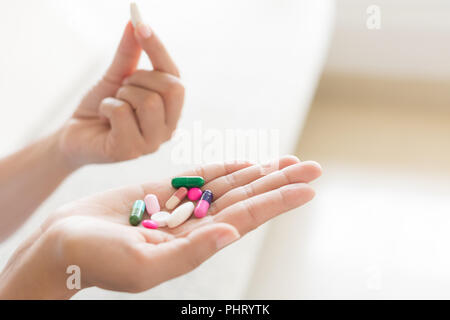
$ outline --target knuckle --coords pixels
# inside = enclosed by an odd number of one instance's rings
[[[143,154],[150,154],[156,152],[159,148],[155,146],[151,145],[149,146],[144,150]]]
[[[259,220],[255,210],[254,205],[251,199],[248,199],[244,201],[243,200],[242,204],[244,207],[245,212],[246,212],[250,223],[248,224],[251,226],[251,230],[255,229],[259,224]]]
[[[153,92],[148,92],[148,93],[145,98],[145,100],[144,102],[147,107],[156,108],[160,105],[162,101],[160,97],[157,93]]]
[[[167,94],[172,95],[179,97],[183,97],[185,92],[185,88],[181,81],[179,79],[173,78],[169,82],[167,86]]]
[[[177,120],[173,123],[169,123],[166,127],[166,135],[168,138],[168,140],[172,139],[176,133],[178,126],[178,119],[175,119]]]
[[[120,106],[122,101],[118,99],[111,97],[107,97],[103,99],[102,98],[100,105],[107,106],[111,106],[116,107]]]
[[[203,166],[199,166],[201,167],[198,167],[194,169],[195,175],[202,177],[205,177],[206,175],[206,174],[205,170]]]
[[[100,105],[100,109],[106,109],[110,110],[111,115],[114,116],[121,116],[129,112],[128,108],[129,106],[125,101],[115,98],[109,97],[102,100]]]
[[[116,107],[112,109],[112,116],[121,117],[122,117],[129,113],[129,112],[128,108],[126,104],[122,104],[122,105]]]
[[[242,187],[244,195],[248,198],[250,198],[254,196],[255,194],[254,185],[251,183]]]
[[[139,157],[143,154],[146,153],[142,151],[142,148],[138,147],[134,147],[136,148],[132,148],[128,153],[128,159],[126,160],[130,160],[135,159]]]
[[[100,103],[100,105],[108,105],[111,98],[109,97],[105,98],[103,98]]]
[[[163,139],[164,143],[165,142],[170,140],[173,136],[175,129],[173,128],[169,128],[165,131]]]
[[[164,137],[164,142],[168,142],[167,141],[171,140],[173,132],[170,131],[166,133]]]
[[[136,147],[136,152],[140,154],[139,155],[147,154],[151,152],[153,151],[151,150],[158,150],[159,144],[151,138],[144,138],[140,144]]]
[[[137,152],[129,152],[121,156],[121,161],[127,161],[132,160],[138,158],[141,154]]]
[[[137,148],[133,146],[128,147],[124,149],[125,148],[116,148],[116,151],[112,154],[113,161],[126,161],[135,159],[142,155],[142,152]]]
[[[160,143],[159,143],[155,141],[151,141],[147,146],[145,150],[145,154],[153,153],[158,151],[160,147]]]
[[[229,174],[225,176],[226,181],[229,185],[231,189],[237,188],[238,186],[236,180],[235,174],[233,173]]]
[[[122,86],[117,90],[116,97],[120,98],[125,97],[128,95],[129,95],[130,89],[130,87],[126,85],[124,86]]]
[[[157,152],[159,150],[160,146],[160,144],[158,143],[153,146],[152,147],[150,152],[154,153],[152,152]]]

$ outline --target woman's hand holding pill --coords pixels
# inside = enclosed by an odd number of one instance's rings
[[[136,9],[133,21],[136,27],[128,23],[112,64],[102,78],[84,98],[69,120],[60,129],[46,137],[43,137],[13,154],[0,160],[0,202],[2,209],[0,228],[0,242],[15,231],[26,219],[58,186],[65,178],[78,168],[86,164],[111,162],[132,159],[157,150],[160,145],[171,137],[180,116],[184,97],[184,88],[180,81],[177,68],[156,34],[136,16]],[[153,71],[135,70],[143,49],[153,65]],[[28,195],[25,202],[20,197],[24,194]]]
[[[42,285],[48,290],[40,290],[44,296],[67,298],[77,292],[66,289],[66,270],[69,265],[80,266],[82,288],[94,286],[117,291],[138,292],[146,290],[170,279],[191,271],[219,250],[276,216],[304,204],[313,198],[314,192],[308,183],[321,176],[321,168],[316,162],[300,162],[296,157],[286,156],[277,161],[279,169],[267,175],[263,174],[263,166],[247,163],[211,164],[183,174],[187,176],[203,176],[205,183],[201,190],[210,190],[215,195],[206,217],[199,219],[192,215],[190,219],[175,228],[165,227],[155,230],[130,225],[130,211],[137,200],[144,199],[146,195],[153,194],[158,198],[161,209],[175,191],[170,179],[157,183],[152,182],[110,191],[69,204],[61,208],[43,224],[37,242],[34,237],[24,244],[26,249],[20,248],[9,264],[10,275],[15,281],[3,281],[3,292],[11,292],[10,284],[28,286],[27,279],[37,279],[39,273],[44,272],[48,276],[42,276],[47,282]],[[21,276],[20,272],[31,272],[27,277]],[[16,287],[15,291],[20,297],[20,290]]]
[[[156,151],[162,143],[170,139],[180,116],[184,98],[184,87],[179,78],[179,71],[162,43],[150,27],[139,20],[134,28],[130,21],[127,25],[113,62],[101,80],[85,97],[71,118],[64,127],[61,134],[60,145],[67,159],[75,167],[90,163],[99,163],[121,161],[135,158]],[[146,53],[153,66],[153,70],[136,70],[142,49]]]

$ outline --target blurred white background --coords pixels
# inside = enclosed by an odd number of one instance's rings
[[[223,130],[228,128],[247,129],[267,128],[280,131],[280,154],[293,153],[324,62],[333,23],[334,1],[260,0],[235,1],[181,0],[138,1],[144,17],[164,41],[181,70],[187,90],[187,97],[180,128],[191,129],[193,121],[201,121],[204,128]],[[26,0],[10,1],[0,0],[0,88],[3,115],[0,119],[0,154],[5,155],[57,127],[69,116],[83,94],[101,75],[111,60],[129,15],[129,1],[85,0]],[[262,228],[219,254],[194,272],[139,295],[130,295],[94,289],[84,290],[74,298],[247,298],[249,280],[258,266],[254,264],[264,237],[268,236]],[[70,177],[19,232],[0,246],[0,268],[4,265],[14,249],[54,209],[65,202],[110,188],[151,179],[155,180],[175,174],[189,165],[172,165],[169,159],[173,143],[163,146],[157,153],[138,160],[120,164],[86,167]],[[143,67],[149,63],[142,59]]]
[[[450,61],[446,58],[450,57],[450,42],[445,40],[450,36],[450,21],[448,17],[450,10],[450,2],[445,0],[432,0],[428,1],[416,0],[380,0],[376,1],[364,0],[338,0],[337,5],[336,27],[332,43],[332,48],[326,64],[326,70],[330,72],[341,72],[390,77],[411,77],[448,79],[450,72]],[[369,16],[366,11],[372,5],[377,5],[381,11],[381,30],[367,30],[366,21]]]
[[[407,299],[450,299],[450,202],[450,108],[450,42],[449,2],[440,0],[424,1],[393,1],[337,0],[335,29],[326,65],[299,144],[299,157],[318,160],[324,168],[324,176],[316,183],[317,197],[301,216],[287,215],[285,220],[277,220],[270,228],[271,239],[265,241],[266,254],[257,261],[262,267],[256,270],[249,292],[252,298]],[[367,29],[367,8],[372,5],[379,6],[381,29]],[[298,253],[287,263],[283,258],[293,252]],[[297,231],[301,237],[291,237]],[[289,246],[278,246],[290,242]]]

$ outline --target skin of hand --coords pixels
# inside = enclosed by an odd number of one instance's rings
[[[59,138],[58,134],[54,134],[42,139],[5,158],[0,160],[0,242],[14,232],[28,217],[57,187],[74,169],[65,161],[65,157],[60,151],[58,144]]]
[[[308,183],[321,176],[321,168],[317,163],[310,161],[301,162],[294,156],[285,156],[277,162],[278,168],[269,174],[263,173],[262,166],[248,163],[210,164],[182,175],[203,175],[207,184],[202,188],[212,190],[215,199],[210,207],[209,215],[202,219],[192,218],[175,229],[162,228],[154,230],[129,226],[129,212],[135,200],[144,198],[145,194],[156,194],[161,204],[165,203],[175,190],[171,187],[169,179],[158,183],[147,183],[106,192],[66,205],[50,216],[38,231],[19,248],[10,260],[0,278],[0,298],[19,299],[71,298],[78,290],[68,290],[66,286],[66,270],[69,265],[80,266],[82,289],[94,286],[110,290],[130,292],[141,292],[192,270],[218,251],[274,217],[306,203],[314,197],[314,192]]]
[[[0,242],[15,231],[57,187],[62,181],[76,169],[85,164],[119,161],[135,158],[141,155],[156,151],[161,143],[169,139],[174,131],[181,112],[184,96],[184,88],[179,78],[179,72],[157,35],[147,25],[140,23],[135,30],[131,23],[128,23],[112,64],[98,84],[86,95],[73,115],[62,128],[49,136],[41,139],[0,161]],[[154,69],[150,71],[135,69],[143,48],[152,63]]]
[[[62,130],[60,142],[61,149],[70,163],[75,167],[90,163],[102,163],[129,160],[156,151],[162,143],[170,139],[175,129],[182,110],[185,89],[180,79],[179,71],[159,38],[147,24],[139,23],[135,29],[130,21],[126,27],[114,59],[111,65],[103,77],[84,98],[79,106]],[[153,70],[136,70],[142,49],[146,53],[153,66]]]

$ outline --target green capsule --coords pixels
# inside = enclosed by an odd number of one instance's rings
[[[198,187],[198,188],[202,187],[205,183],[204,179],[202,177],[198,176],[189,176],[185,177],[177,177],[172,179],[172,186],[175,188],[185,187],[188,188]]]
[[[136,226],[142,221],[145,210],[145,202],[142,200],[137,200],[133,205],[130,216],[129,221],[131,225]]]

